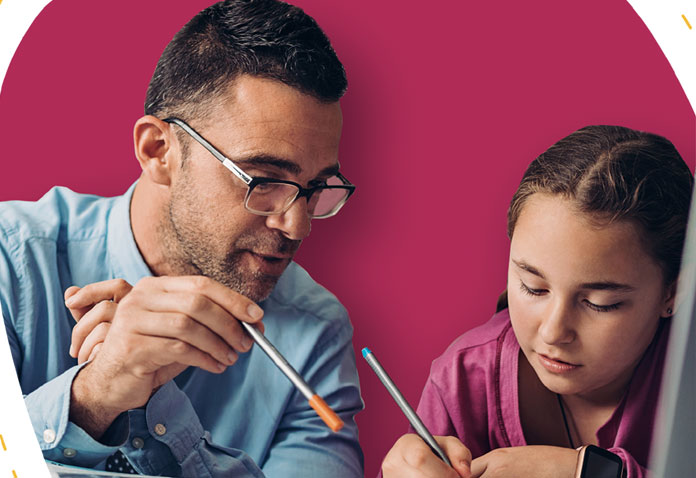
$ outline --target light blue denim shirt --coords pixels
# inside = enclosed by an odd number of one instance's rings
[[[108,198],[78,194],[58,186],[36,202],[0,202],[0,301],[14,362],[36,435],[45,458],[67,464],[102,469],[106,458],[120,449],[140,473],[202,478],[207,477],[363,477],[363,462],[354,415],[363,408],[351,340],[352,328],[346,310],[333,295],[313,281],[299,265],[291,262],[269,297],[262,304],[267,337],[309,383],[343,419],[346,426],[337,434],[327,428],[301,395],[256,345],[220,376],[192,367],[154,393],[146,407],[122,413],[101,440],[118,446],[105,446],[69,420],[71,382],[81,367],[68,354],[74,322],[62,299],[66,287],[121,277],[132,284],[151,274],[135,243],[130,224],[129,208],[133,187],[123,196]]]

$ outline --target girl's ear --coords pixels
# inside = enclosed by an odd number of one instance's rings
[[[665,295],[662,306],[661,317],[665,318],[673,316],[675,312],[675,299],[677,286],[677,282],[676,280],[665,289]]]

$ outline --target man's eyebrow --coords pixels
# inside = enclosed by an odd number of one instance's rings
[[[630,285],[618,283],[611,281],[598,281],[596,282],[584,283],[580,285],[580,288],[585,289],[606,291],[629,292],[634,291],[636,288]],[[518,268],[531,273],[545,280],[546,279],[543,273],[539,270],[523,261],[517,261],[512,258],[512,261]]]
[[[233,159],[233,162],[243,168],[245,167],[254,166],[258,167],[269,166],[276,168],[294,175],[298,175],[302,173],[302,168],[295,162],[279,157],[268,155],[254,155],[250,156]],[[320,171],[317,177],[328,177],[336,175],[340,169],[338,164],[333,165],[329,166]]]
[[[339,171],[339,164],[337,163],[335,164],[327,167],[323,169],[318,173],[317,177],[324,177],[329,178],[329,177],[337,175]]]
[[[302,172],[302,168],[296,163],[292,161],[274,156],[268,155],[252,155],[243,157],[231,159],[236,164],[243,168],[250,166],[270,166],[287,172],[294,175],[298,175]]]

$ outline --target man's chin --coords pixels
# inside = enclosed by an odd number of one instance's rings
[[[240,293],[245,296],[257,303],[258,303],[268,298],[272,292],[277,282],[278,278],[276,277],[271,281],[265,281],[261,283],[252,284],[248,284],[249,287],[245,287],[246,290]]]
[[[216,279],[224,285],[258,303],[268,298],[277,283],[279,276],[255,273],[257,274],[245,274],[241,276],[231,274],[225,277],[224,280]]]

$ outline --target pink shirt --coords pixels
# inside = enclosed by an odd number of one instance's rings
[[[483,325],[465,333],[454,341],[442,355],[434,361],[417,412],[433,435],[457,436],[470,450],[475,459],[493,449],[527,445],[519,418],[518,387],[518,362],[520,348],[513,331],[506,308]],[[652,342],[636,369],[623,399],[609,420],[597,432],[598,445],[621,456],[627,470],[627,478],[641,478],[646,476],[646,470],[669,331],[669,321],[663,319]]]

